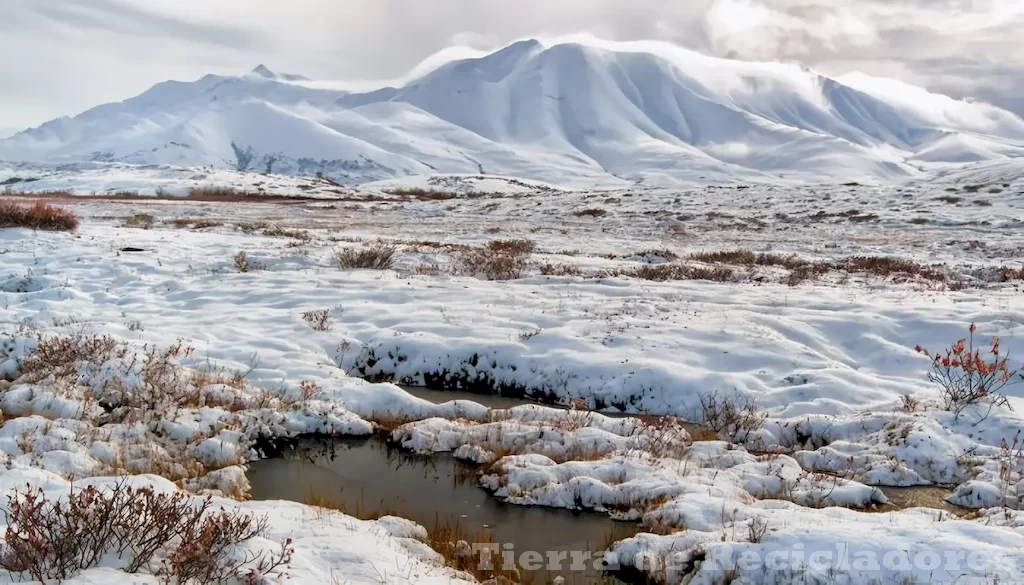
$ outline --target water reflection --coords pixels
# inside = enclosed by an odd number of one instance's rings
[[[465,533],[488,532],[498,547],[511,543],[517,556],[526,551],[537,551],[545,555],[550,551],[586,551],[594,553],[604,550],[608,543],[638,533],[638,527],[614,521],[597,513],[504,504],[476,485],[476,469],[443,454],[430,457],[417,456],[389,445],[379,438],[334,440],[313,439],[300,441],[294,448],[286,449],[281,457],[254,462],[249,472],[253,498],[260,500],[280,499],[304,502],[331,501],[340,503],[348,513],[361,517],[371,517],[383,513],[406,517],[428,527],[458,523]],[[585,571],[571,571],[568,559],[559,571],[540,570],[532,573],[533,583],[546,583],[561,574],[569,584],[623,583],[599,570],[589,561]]]

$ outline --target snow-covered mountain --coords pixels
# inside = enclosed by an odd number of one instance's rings
[[[753,180],[783,177],[832,178],[901,178],[935,163],[962,163],[1024,156],[1024,119],[990,105],[958,101],[897,82],[854,75],[833,80],[797,65],[724,60],[663,44],[543,43],[521,41],[484,57],[450,62],[405,85],[361,93],[324,89],[300,76],[275,74],[264,66],[238,77],[208,75],[195,82],[168,81],[126,101],[99,106],[72,118],[60,118],[0,141],[0,159],[53,163],[97,161],[220,167],[261,172],[304,175],[319,172],[352,184],[417,174],[472,172],[516,176],[563,184],[622,181],[651,183],[702,180]]]

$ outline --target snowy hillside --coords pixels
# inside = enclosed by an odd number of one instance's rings
[[[195,82],[164,82],[127,101],[99,106],[72,118],[60,118],[0,141],[0,159],[49,163],[96,161],[220,168],[290,175],[323,174],[348,184],[440,173],[498,174],[569,185],[711,181],[846,178],[896,179],[913,176],[937,164],[1003,160],[1024,154],[1024,119],[993,106],[958,101],[896,82],[856,74],[832,80],[794,64],[727,61],[659,43],[565,43],[549,45],[523,40],[484,57],[450,62],[401,87],[359,93],[322,89],[299,75],[277,75],[262,65],[238,78],[209,75]]]

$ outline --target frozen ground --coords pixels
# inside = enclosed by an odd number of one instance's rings
[[[986,165],[899,187],[741,187],[682,190],[624,189],[597,192],[456,189],[451,199],[423,200],[373,191],[323,201],[253,202],[61,200],[84,220],[77,234],[0,230],[0,310],[9,360],[1,366],[12,383],[0,399],[5,489],[28,482],[56,493],[75,480],[124,472],[159,474],[187,489],[238,498],[248,490],[241,467],[261,440],[304,433],[363,434],[382,424],[409,448],[495,463],[480,482],[498,496],[519,504],[593,508],[644,522],[652,531],[616,546],[619,563],[683,555],[675,569],[648,572],[666,582],[716,583],[727,575],[746,583],[792,582],[777,571],[714,568],[700,560],[845,543],[854,550],[980,551],[985,559],[957,574],[834,568],[802,574],[841,583],[898,582],[911,577],[943,583],[1004,583],[1022,580],[1021,459],[999,448],[1024,426],[1022,385],[1006,389],[1015,410],[974,408],[955,421],[926,377],[930,362],[913,351],[917,343],[935,350],[957,341],[974,322],[982,339],[998,336],[1011,356],[1024,356],[1024,302],[1019,271],[1024,243],[1024,185],[1008,165]],[[430,405],[389,384],[368,384],[363,378],[440,386],[493,387],[565,403],[577,398],[591,408],[674,415],[705,423],[709,396],[750,402],[768,418],[756,429],[723,428],[717,437],[696,437],[679,428],[532,407],[499,413],[468,402]],[[438,580],[453,576],[419,546],[387,535],[380,527],[339,516],[338,522],[298,540],[293,580],[314,583],[334,566],[352,582],[374,582],[348,565],[423,563]],[[478,247],[496,239],[530,239],[536,247],[516,280],[488,280],[459,261]],[[950,485],[955,503],[977,510],[961,520],[935,510],[863,512],[886,501],[876,486]],[[109,334],[118,350],[65,363],[33,365],[33,349],[57,336],[80,340]],[[379,239],[398,246],[393,270],[342,270],[334,261],[339,250],[372,246]],[[275,539],[312,511],[303,505],[231,504],[270,512]],[[691,258],[691,254],[738,250],[811,260],[818,267],[804,275],[794,262],[748,262],[741,256]],[[911,261],[886,272],[854,267],[849,258],[883,256]],[[302,313],[329,310],[322,332],[313,330]],[[667,266],[694,278],[650,280]],[[107,580],[110,567],[82,575],[83,583]],[[245,252],[250,271],[239,271],[236,253]],[[320,549],[326,537],[337,557]],[[174,391],[153,396],[152,385]]]

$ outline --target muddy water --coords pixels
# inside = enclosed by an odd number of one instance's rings
[[[435,404],[440,404],[455,400],[465,400],[475,402],[488,408],[497,409],[507,409],[528,404],[539,404],[528,400],[504,396],[496,394],[481,394],[455,390],[436,390],[415,386],[401,386],[407,393]],[[544,405],[553,408],[563,408],[555,405]]]
[[[379,438],[356,440],[303,440],[281,457],[253,462],[249,472],[253,498],[259,500],[279,499],[304,502],[314,496],[342,502],[349,513],[358,515],[358,511],[381,510],[411,519],[429,528],[440,523],[459,524],[470,535],[486,529],[498,545],[513,544],[516,557],[527,551],[538,551],[547,558],[549,551],[584,551],[595,553],[604,550],[608,543],[636,534],[640,530],[632,524],[616,522],[601,514],[502,503],[476,485],[474,469],[446,455],[423,457],[401,451]],[[557,575],[562,575],[569,584],[623,583],[587,562],[585,571],[574,571],[566,560],[560,570],[533,572],[533,583],[549,583]]]
[[[918,507],[935,509],[944,511],[956,516],[963,516],[970,513],[970,509],[960,507],[946,502],[945,498],[951,494],[952,490],[948,488],[935,486],[917,486],[901,488],[897,487],[883,487],[878,488],[888,497],[889,503],[879,507],[877,511],[886,512]]]

